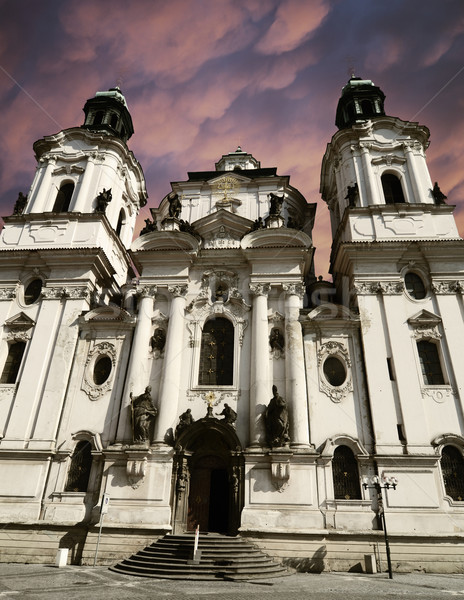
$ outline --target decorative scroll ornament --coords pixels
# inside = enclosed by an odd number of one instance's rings
[[[210,390],[206,391],[201,391],[197,390],[195,391],[187,390],[186,397],[191,401],[195,401],[199,399],[203,400],[208,406],[217,406],[226,400],[231,401],[238,401],[240,396],[240,391],[214,391]]]
[[[404,283],[401,281],[388,281],[376,282],[356,281],[354,284],[354,290],[357,294],[372,295],[380,294],[385,295],[401,295],[404,291]]]
[[[349,354],[346,348],[340,342],[329,341],[321,346],[317,354],[317,358],[319,370],[319,389],[324,393],[335,403],[341,402],[353,389],[351,375],[350,371],[351,365]],[[346,378],[342,385],[338,386],[334,386],[327,382],[323,372],[323,364],[328,356],[333,356],[339,359],[344,364],[346,371]]]
[[[85,365],[83,382],[81,388],[89,397],[92,400],[96,400],[109,390],[111,386],[116,363],[116,350],[113,344],[105,341],[94,346],[89,353]],[[98,358],[105,356],[110,358],[112,366],[107,379],[100,385],[96,384],[94,380],[94,368]]]
[[[283,454],[271,455],[271,481],[276,490],[281,493],[288,487],[290,476],[290,459],[292,455],[291,453],[287,454]]]
[[[444,386],[423,386],[421,389],[421,393],[423,398],[429,397],[437,403],[443,403],[449,399],[457,396],[456,392],[449,384]]]
[[[147,457],[133,459],[135,458],[128,459],[126,469],[126,473],[129,483],[133,489],[137,489],[142,483],[146,474]]]
[[[305,286],[301,283],[297,282],[299,283],[295,283],[283,284],[282,287],[284,291],[285,291],[287,295],[297,295],[301,300],[304,296],[305,292]]]

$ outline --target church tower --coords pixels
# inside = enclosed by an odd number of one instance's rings
[[[454,206],[448,204],[438,185],[432,183],[427,166],[425,153],[429,143],[429,130],[424,126],[387,115],[384,109],[384,93],[371,81],[352,77],[343,88],[336,115],[337,130],[328,146],[322,162],[321,193],[330,208],[333,238],[331,268],[339,299],[359,313],[369,399],[372,416],[377,468],[379,472],[401,478],[402,484],[389,500],[394,509],[388,526],[403,531],[428,527],[432,513],[444,532],[452,526],[445,514],[449,508],[435,482],[443,479],[436,476],[443,450],[450,443],[456,445],[462,454],[464,447],[464,375],[460,360],[464,327],[462,316],[464,242],[459,236],[453,216]],[[420,516],[407,520],[401,507],[408,505],[423,509]]]

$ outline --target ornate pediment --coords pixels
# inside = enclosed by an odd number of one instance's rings
[[[203,248],[208,249],[236,248],[240,248],[240,241],[244,234],[251,230],[252,222],[245,218],[235,214],[221,207],[218,211],[200,219],[194,223],[195,229],[203,240]]]
[[[4,324],[4,327],[7,332],[7,339],[10,341],[26,341],[30,339],[31,335],[31,330],[35,324],[33,320],[23,312],[20,313],[6,320]]]

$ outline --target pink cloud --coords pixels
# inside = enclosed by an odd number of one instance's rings
[[[324,0],[313,0],[309,3],[308,0],[285,0],[279,4],[274,22],[261,40],[256,44],[256,49],[264,54],[277,54],[293,50],[310,37],[321,24],[323,20],[329,12],[330,8],[328,3]]]

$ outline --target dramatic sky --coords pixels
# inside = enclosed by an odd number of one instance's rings
[[[119,84],[127,100],[136,132],[128,143],[143,166],[149,198],[139,223],[170,189],[170,181],[186,179],[186,171],[212,169],[221,155],[235,150],[239,144],[265,167],[277,166],[279,174],[292,176],[290,181],[309,201],[318,203],[314,240],[316,248],[316,274],[327,275],[330,238],[328,211],[318,192],[321,158],[335,130],[335,110],[340,93],[351,72],[374,81],[386,94],[386,113],[429,126],[432,140],[427,155],[430,174],[457,207],[456,215],[462,236],[464,227],[464,0],[126,0],[0,0],[0,215],[10,215],[19,191],[28,192],[36,168],[31,144],[40,137],[83,123],[82,106],[96,92]]]

